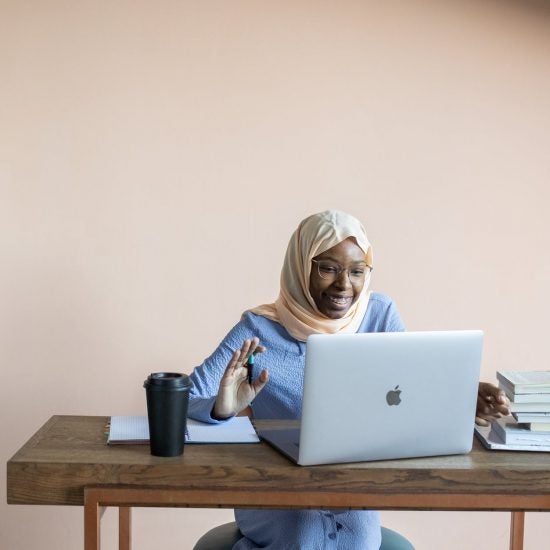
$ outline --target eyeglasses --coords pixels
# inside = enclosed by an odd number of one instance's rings
[[[373,267],[368,265],[360,265],[349,268],[345,268],[336,263],[330,261],[313,259],[312,262],[314,262],[317,266],[319,276],[323,279],[328,280],[333,282],[338,279],[343,271],[347,271],[350,282],[355,283],[363,282],[368,275],[373,271]]]

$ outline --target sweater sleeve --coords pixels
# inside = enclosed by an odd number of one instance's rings
[[[404,323],[394,302],[392,300],[388,308],[387,313],[385,320],[385,332],[401,332],[406,331]]]
[[[358,332],[400,332],[406,330],[398,310],[392,299],[387,296],[374,292],[371,296],[367,312]]]
[[[192,384],[189,396],[188,416],[197,420],[210,423],[219,423],[224,421],[212,418],[211,414],[217,395],[220,381],[234,351],[240,348],[244,340],[255,336],[255,332],[249,318],[245,317],[231,329],[213,353],[194,369],[190,376]]]

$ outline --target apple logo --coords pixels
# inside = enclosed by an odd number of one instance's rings
[[[402,390],[398,389],[400,385],[397,385],[394,389],[389,391],[386,395],[386,400],[389,406],[398,405],[401,403],[401,399],[400,395]]]

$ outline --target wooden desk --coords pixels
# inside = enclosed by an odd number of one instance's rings
[[[197,507],[228,507],[337,508],[410,510],[481,510],[512,511],[510,550],[523,549],[523,523],[525,511],[550,511],[550,455],[542,453],[488,452],[476,441],[469,455],[310,467],[297,467],[266,444],[230,445],[187,445],[183,457],[159,458],[150,455],[148,446],[106,446],[104,431],[108,417],[53,416],[7,463],[7,484],[8,504],[85,505],[85,550],[99,549],[100,509],[104,506],[118,506],[120,513],[120,549],[130,549],[130,508],[136,506]],[[288,423],[264,421],[258,425],[277,427]]]

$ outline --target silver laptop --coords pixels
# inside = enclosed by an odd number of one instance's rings
[[[326,464],[468,453],[472,446],[483,337],[482,331],[438,331],[434,332],[410,332],[313,335],[307,339],[302,412],[300,430],[261,430],[260,436],[300,465]]]

